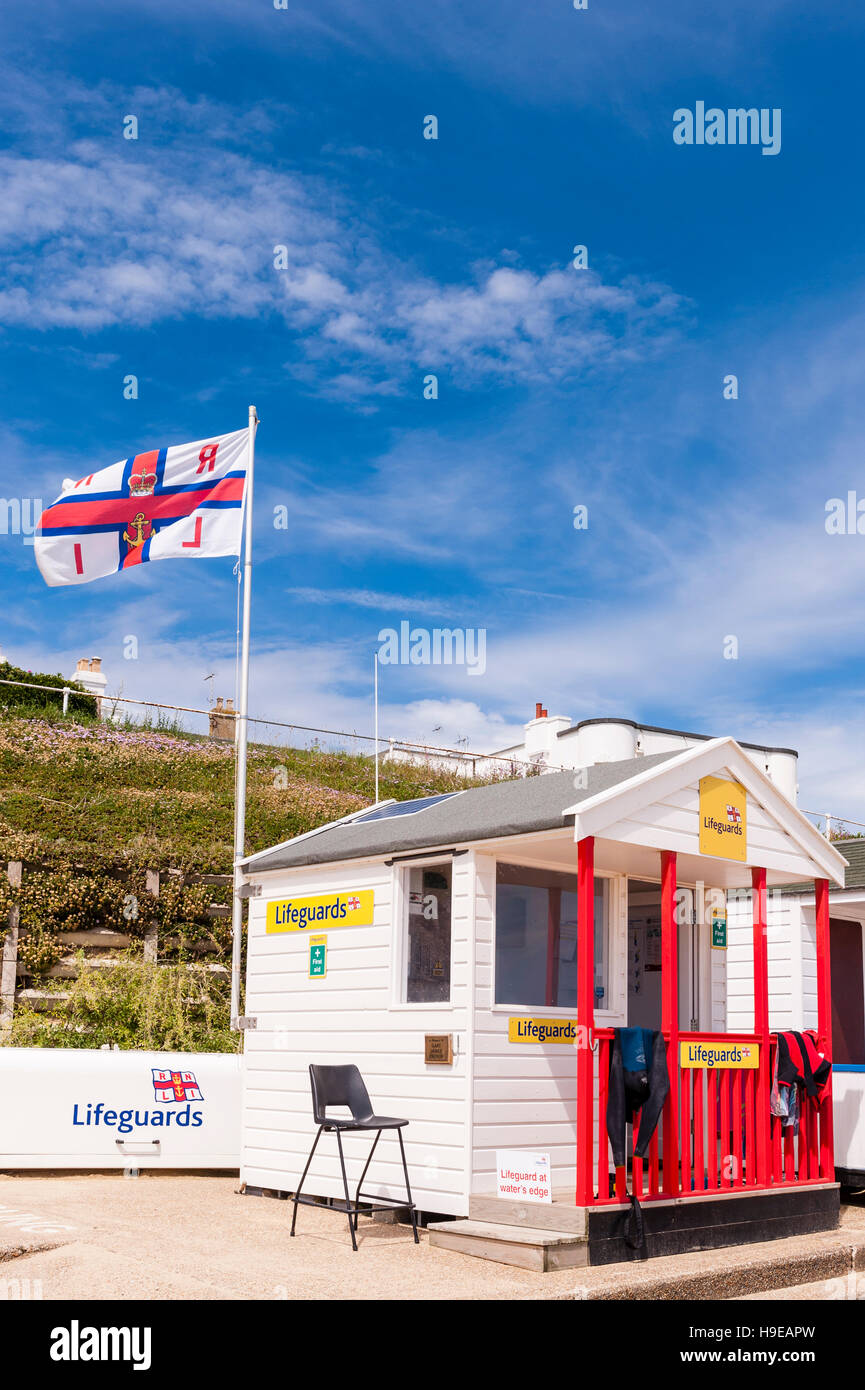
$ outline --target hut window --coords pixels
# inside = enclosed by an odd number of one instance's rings
[[[495,1003],[531,1007],[563,1007],[577,1009],[577,876],[501,863],[497,865],[495,957]],[[609,1008],[607,976],[607,880],[595,877],[595,1001],[598,1009]]]
[[[450,1001],[451,947],[451,889],[452,865],[448,862],[429,866],[408,868],[405,873],[407,920],[404,955],[404,1003],[446,1003]]]

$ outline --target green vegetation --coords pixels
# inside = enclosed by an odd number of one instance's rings
[[[238,1035],[229,1031],[229,985],[226,979],[190,965],[156,964],[129,956],[109,969],[90,966],[79,953],[77,980],[62,983],[68,997],[62,1017],[53,1023],[49,1016],[19,1004],[15,1012],[11,1042],[16,1046],[97,1047],[116,1043],[121,1049],[234,1052],[239,1050]]]
[[[203,958],[218,964],[230,954],[230,921],[207,914],[210,903],[229,904],[228,889],[186,882],[184,876],[231,872],[234,799],[234,748],[160,724],[110,724],[96,719],[90,698],[63,717],[59,700],[34,708],[5,702],[0,685],[0,861],[24,860],[23,886],[15,895],[0,874],[0,931],[15,897],[20,907],[19,959],[30,983],[47,992],[70,992],[62,1016],[32,1010],[18,1001],[11,1041],[20,1045],[99,1046],[105,1040],[122,1046],[235,1050],[239,1040],[228,1029],[228,980],[200,965]],[[247,850],[252,853],[373,803],[375,769],[369,757],[328,752],[315,745],[305,749],[252,744],[249,751]],[[95,928],[111,929],[132,941],[128,948],[112,952],[116,965],[83,967],[75,981],[57,980],[58,963],[72,948],[58,935]],[[380,798],[401,800],[474,785],[458,775],[404,763],[380,763]],[[144,929],[154,921],[158,927],[159,965],[142,960]],[[146,869],[161,871],[159,899],[146,895]]]
[[[172,734],[140,724],[120,727],[78,717],[64,717],[45,711],[39,719],[0,715],[0,856],[5,858],[84,859],[88,865],[171,866],[199,872],[230,872],[232,858],[234,749],[197,736]],[[373,803],[375,770],[367,757],[323,751],[252,744],[249,751],[249,791],[247,807],[247,847],[250,853]],[[380,764],[380,797],[400,800],[472,785],[460,776],[402,763]]]
[[[23,685],[8,685],[0,683],[0,709],[22,712],[62,711],[62,693],[64,688],[68,688],[73,692],[83,689],[75,681],[71,682],[61,674],[51,675],[26,671],[3,660],[0,664],[0,682],[23,682]],[[68,706],[70,714],[96,718],[96,700],[92,695],[71,693],[69,699]],[[29,689],[28,685],[51,686],[59,692],[56,696],[47,690]]]

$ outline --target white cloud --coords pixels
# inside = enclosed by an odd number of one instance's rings
[[[402,616],[420,614],[436,616],[445,616],[454,611],[444,600],[421,598],[363,589],[320,589],[305,587],[289,587],[286,592],[301,601],[318,605],[331,605],[336,604],[376,610],[385,613]]]
[[[388,250],[389,230],[382,215],[349,200],[322,179],[234,153],[220,139],[229,115],[213,102],[191,103],[163,91],[138,92],[131,102],[105,91],[93,95],[69,85],[59,93],[70,105],[97,102],[99,118],[136,104],[164,122],[168,112],[180,122],[177,136],[157,147],[119,138],[71,141],[65,158],[37,150],[0,156],[4,196],[0,208],[0,243],[6,250],[6,285],[0,297],[0,317],[7,327],[76,329],[87,332],[119,325],[144,327],[189,315],[225,320],[276,316],[285,321],[300,347],[288,367],[303,384],[336,398],[361,400],[390,392],[417,370],[444,372],[462,390],[483,379],[554,383],[593,369],[650,355],[666,345],[687,319],[687,304],[670,289],[631,277],[609,285],[593,270],[531,269],[492,263],[443,285]],[[248,129],[265,120],[252,112],[237,118]],[[275,269],[276,247],[285,247],[285,269]],[[18,104],[36,99],[28,88]]]

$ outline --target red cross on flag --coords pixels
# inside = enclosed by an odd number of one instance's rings
[[[154,449],[119,462],[67,485],[59,498],[43,512],[34,540],[36,559],[45,582],[51,586],[82,584],[157,559],[225,556],[240,554],[243,504],[251,435],[248,429],[183,445]]]

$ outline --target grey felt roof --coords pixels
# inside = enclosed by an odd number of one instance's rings
[[[373,821],[335,825],[304,839],[293,840],[244,861],[243,867],[249,872],[314,865],[370,856],[396,855],[426,848],[444,848],[460,843],[562,828],[565,810],[678,755],[679,750],[626,760],[598,764],[582,771],[586,786],[576,786],[577,770],[549,773],[468,789],[416,813]]]
[[[845,878],[845,888],[858,888],[865,887],[865,838],[858,837],[847,841],[837,840],[833,842],[834,846],[847,860],[849,866],[846,871]]]
[[[857,837],[846,840],[836,839],[832,841],[833,847],[849,862],[845,872],[845,883],[842,887],[830,881],[830,892],[841,892],[847,889],[859,889],[865,887],[865,837]],[[777,893],[810,896],[814,890],[813,882],[808,881],[781,885],[773,890]]]

